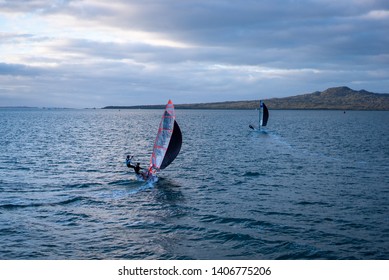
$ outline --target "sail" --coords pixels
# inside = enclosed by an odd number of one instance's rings
[[[268,119],[269,117],[269,113],[267,108],[265,104],[261,100],[260,102],[261,114],[261,118],[260,125],[262,126],[266,126],[267,124]]]
[[[153,150],[150,161],[150,171],[157,171],[165,168],[175,159],[179,152],[181,148],[182,142],[182,136],[181,131],[175,119],[175,115],[174,106],[171,100],[169,100],[168,104],[167,104],[159,126],[157,136],[155,140]]]
[[[160,167],[160,169],[164,169],[173,162],[174,159],[176,158],[180,151],[182,143],[182,134],[179,126],[177,122],[175,120],[174,122],[174,126],[173,131],[167,151],[166,150],[165,156]]]

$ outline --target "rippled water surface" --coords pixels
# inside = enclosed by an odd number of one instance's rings
[[[220,111],[176,110],[177,120],[181,127],[184,141],[180,155],[168,168],[159,174],[160,179],[154,186],[136,181],[134,175],[124,164],[125,156],[132,153],[144,167],[148,163],[162,110],[78,110],[0,109],[0,259],[389,259],[389,112],[297,111],[270,111],[270,118],[265,132],[251,132],[247,126],[257,119],[257,111]]]

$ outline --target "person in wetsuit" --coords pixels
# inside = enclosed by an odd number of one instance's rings
[[[132,168],[133,168],[133,165],[131,164],[132,162],[133,156],[127,155],[126,162],[127,167]]]
[[[148,177],[148,172],[141,172],[141,169],[145,169],[141,167],[139,161],[136,165],[132,165],[132,162],[133,156],[131,156],[127,155],[126,162],[127,167],[129,168],[133,168],[136,174],[142,176],[145,181]]]
[[[139,175],[142,175],[140,171],[140,170],[144,168],[140,167],[140,163],[137,163],[136,166],[133,166],[135,173]]]

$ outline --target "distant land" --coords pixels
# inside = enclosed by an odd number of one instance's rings
[[[44,107],[26,106],[0,106],[0,109],[29,109],[34,110],[38,109],[51,110],[64,110],[71,109],[73,108],[63,107]]]
[[[344,86],[340,87],[329,88],[323,92],[318,91],[311,93],[282,98],[263,99],[269,109],[278,110],[389,110],[389,94],[381,94],[369,92],[365,90],[361,90],[357,91]],[[176,109],[254,109],[258,108],[259,102],[258,100],[252,100],[250,101],[231,101],[208,103],[182,104],[176,104],[174,105]],[[102,109],[160,109],[165,107],[165,105],[139,105],[137,106],[108,106]]]

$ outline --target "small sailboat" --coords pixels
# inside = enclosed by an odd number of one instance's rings
[[[175,159],[178,155],[181,149],[182,143],[182,135],[181,130],[175,118],[175,114],[174,105],[170,99],[167,104],[160,123],[157,134],[154,144],[149,166],[148,170],[142,173],[141,176],[137,176],[139,180],[144,180],[150,182],[155,182],[159,179],[156,174],[159,171],[164,169],[170,165]]]
[[[265,104],[262,100],[260,100],[259,117],[259,119],[258,128],[257,128],[253,125],[250,124],[249,127],[253,130],[255,130],[260,131],[262,126],[263,127],[266,126],[268,121],[269,116],[269,112]]]

